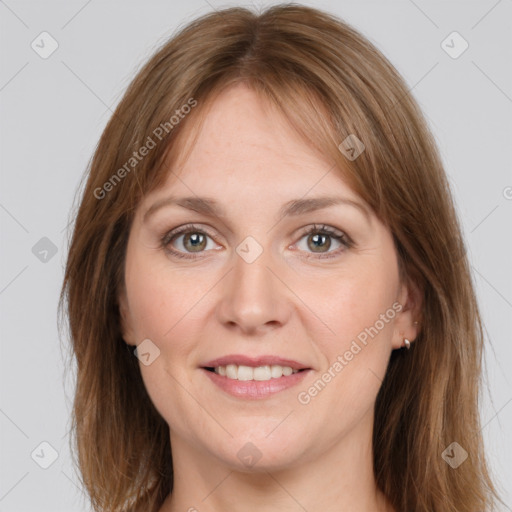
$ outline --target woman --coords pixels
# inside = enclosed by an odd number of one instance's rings
[[[361,35],[339,19],[309,7],[291,4],[271,7],[259,16],[243,8],[224,9],[195,20],[164,45],[135,77],[100,139],[78,210],[61,297],[66,304],[78,374],[73,419],[78,465],[95,511],[345,510],[434,512],[491,510],[497,498],[484,458],[477,403],[482,345],[482,328],[463,243],[447,180],[433,139],[404,81],[384,56]]]

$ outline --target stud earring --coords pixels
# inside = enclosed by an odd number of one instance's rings
[[[405,346],[408,350],[410,349],[411,345],[410,341],[406,338],[404,338],[404,342]]]

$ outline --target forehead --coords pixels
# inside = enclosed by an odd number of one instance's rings
[[[248,194],[273,195],[277,199],[280,195],[298,197],[305,195],[314,188],[314,192],[330,192],[334,188],[356,197],[342,177],[342,170],[299,134],[291,125],[279,109],[245,84],[237,84],[222,92],[206,105],[203,122],[199,123],[188,123],[176,142],[177,149],[166,165],[167,178],[161,190],[201,195],[206,191],[212,195],[234,195],[242,188]]]

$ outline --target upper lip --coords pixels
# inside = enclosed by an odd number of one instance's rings
[[[253,356],[239,355],[229,355],[214,359],[202,365],[203,368],[213,368],[221,366],[226,366],[230,364],[256,367],[270,365],[277,365],[287,367],[298,370],[310,368],[307,365],[293,360],[273,355]]]

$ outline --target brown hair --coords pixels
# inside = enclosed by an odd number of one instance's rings
[[[256,14],[244,8],[228,8],[197,18],[164,44],[135,77],[105,129],[92,160],[74,225],[58,311],[66,303],[72,349],[77,365],[77,381],[73,407],[72,426],[78,467],[95,511],[158,510],[173,485],[171,450],[168,425],[155,409],[145,389],[136,358],[121,336],[118,297],[122,288],[126,247],[133,214],[142,197],[162,184],[170,169],[163,163],[184,151],[184,140],[178,137],[187,125],[198,127],[214,97],[231,85],[243,82],[279,108],[306,142],[331,159],[348,182],[393,233],[403,278],[412,280],[421,290],[423,302],[420,334],[409,351],[394,350],[376,402],[373,442],[376,483],[398,511],[435,512],[493,510],[497,496],[487,468],[479,422],[478,399],[483,341],[482,326],[458,219],[435,142],[414,99],[397,71],[369,41],[340,19],[315,9],[295,4],[282,4]],[[355,160],[346,159],[337,146],[352,133],[362,141],[367,149]],[[455,470],[440,455],[455,440],[470,456]],[[130,160],[151,139],[155,144],[142,159]]]

